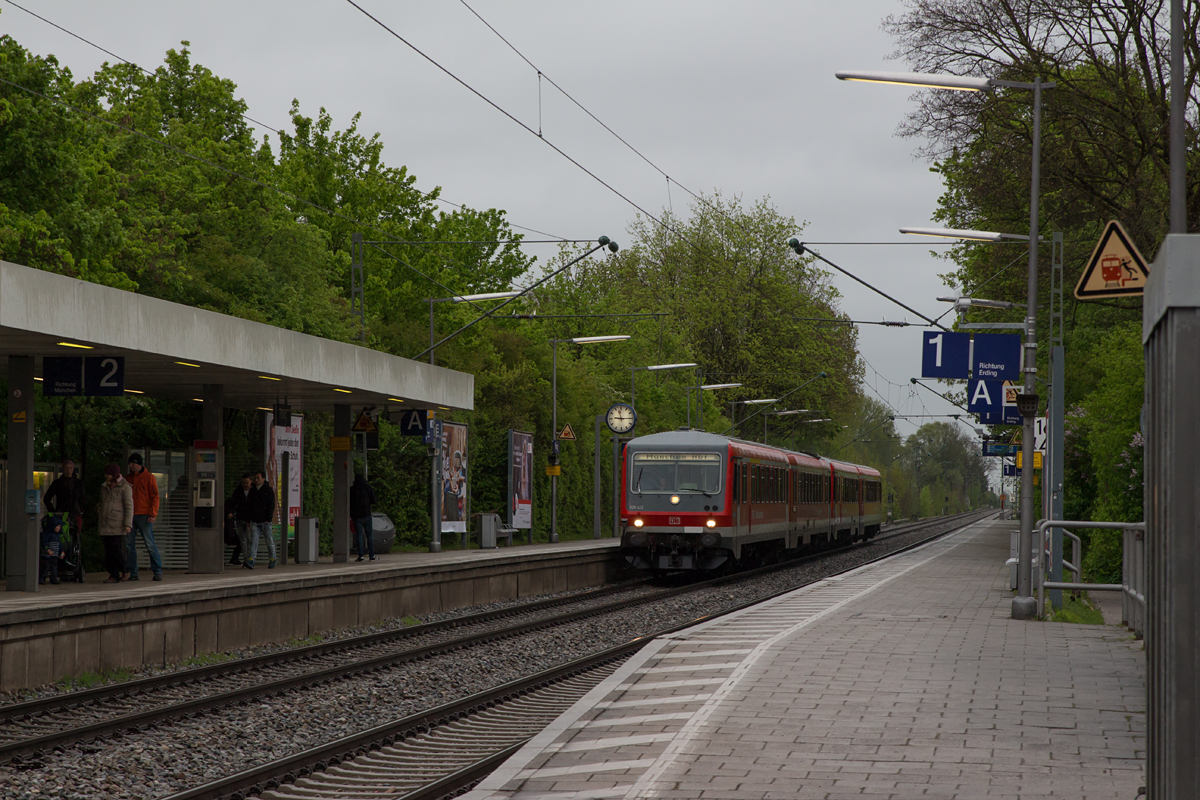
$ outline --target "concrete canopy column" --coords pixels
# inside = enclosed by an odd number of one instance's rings
[[[211,441],[216,441],[219,446],[223,446],[223,398],[223,384],[204,384],[202,388],[203,409],[202,414],[202,438]]]
[[[204,509],[204,515],[198,516],[195,506],[195,486],[189,498],[189,573],[222,574],[225,564],[223,530],[223,511],[225,492],[223,446],[223,384],[202,384],[202,398],[203,402],[200,438],[205,441],[216,442],[218,455],[215,464],[216,506],[212,509]]]
[[[30,356],[10,356],[8,360],[8,434],[6,518],[7,570],[6,591],[37,592],[39,574],[37,513],[25,514],[26,492],[33,489],[35,399],[34,358]]]
[[[351,452],[347,450],[334,451],[333,502],[333,559],[335,563],[344,563],[348,561],[350,537],[349,504],[349,491],[351,479]],[[350,405],[334,405],[334,437],[351,437],[351,410]]]

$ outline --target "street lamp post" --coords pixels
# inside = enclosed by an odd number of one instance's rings
[[[1025,385],[1017,403],[1023,417],[1022,456],[1025,464],[1033,465],[1034,421],[1037,410],[1036,379],[1036,327],[1039,218],[1041,113],[1042,90],[1054,88],[1054,82],[1043,82],[1039,76],[1031,83],[972,77],[916,73],[840,72],[835,75],[842,80],[874,82],[963,91],[987,91],[1002,87],[1033,91],[1033,118],[1028,247],[1027,300],[1024,351],[1022,361]],[[1026,468],[1021,475],[1021,516],[1019,540],[1018,595],[1013,599],[1011,616],[1015,619],[1034,619],[1037,614],[1037,602],[1032,593],[1032,562],[1034,511],[1032,503],[1034,470]]]
[[[430,308],[429,330],[430,336],[429,363],[434,365],[435,332],[434,334],[434,303],[449,302],[453,303],[470,302],[512,298],[522,295],[520,291],[502,292],[476,294],[446,298],[427,298]]]
[[[577,337],[551,340],[553,346],[552,367],[552,450],[556,464],[558,452],[557,403],[557,343],[562,342],[568,342],[576,344],[586,344],[622,341],[630,339],[631,335],[609,335],[603,336]],[[559,540],[557,525],[557,475],[551,475],[551,527],[550,542],[556,544]]]
[[[676,364],[665,364],[640,367],[630,367],[631,373],[631,397],[630,406],[636,411],[635,399],[636,385],[635,379],[637,370],[658,371],[688,368],[692,368],[699,366],[695,363],[678,363]]]
[[[761,405],[779,402],[779,398],[768,398],[766,399],[742,400],[736,400],[730,401],[730,420],[733,425],[733,431],[737,432],[736,405]]]

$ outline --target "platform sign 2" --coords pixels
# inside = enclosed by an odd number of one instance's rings
[[[45,357],[43,361],[43,396],[122,396],[124,392],[124,372],[125,360],[123,356]]]
[[[922,333],[922,378],[943,378],[965,380],[969,378],[970,360],[969,356],[970,346],[970,334],[964,333],[941,331],[934,332],[926,331]]]
[[[407,409],[402,411],[400,421],[400,431],[402,435],[409,436],[426,436],[428,414],[426,409]]]
[[[981,334],[974,335],[972,364],[973,376],[978,379],[992,381],[1018,381],[1022,378],[1021,367],[1021,336],[1017,334]]]
[[[984,380],[969,380],[967,396],[968,402],[968,411],[972,413],[1001,413],[1004,405],[1004,390],[1002,381]]]

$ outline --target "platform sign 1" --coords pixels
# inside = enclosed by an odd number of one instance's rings
[[[983,334],[974,335],[972,365],[973,377],[983,380],[996,381],[1017,381],[1021,379],[1021,334]]]
[[[1021,477],[1021,469],[1017,468],[1014,464],[1003,464],[1003,473],[1004,477]]]
[[[922,335],[922,378],[944,378],[965,380],[969,378],[970,360],[969,356],[970,346],[970,334],[966,333],[939,331],[935,332],[925,331]]]

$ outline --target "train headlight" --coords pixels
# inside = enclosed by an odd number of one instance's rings
[[[670,500],[671,504],[678,504],[680,501],[680,496],[676,495],[671,495]]]
[[[715,528],[717,523],[715,519],[711,519],[707,520],[706,525],[709,528]]]
[[[638,518],[634,518],[633,523],[634,527],[639,528],[643,527],[644,523],[642,519]]]

